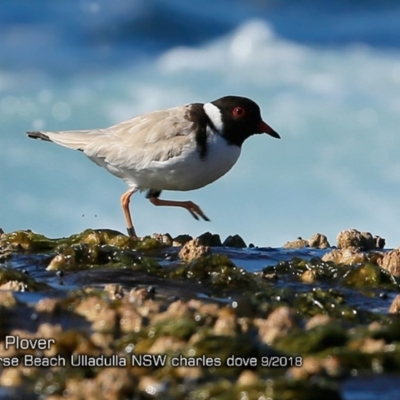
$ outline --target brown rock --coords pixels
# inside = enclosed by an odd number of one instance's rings
[[[323,249],[331,247],[328,241],[326,236],[322,234],[318,233],[317,233],[313,235],[308,241],[309,246],[315,248]]]
[[[315,375],[321,374],[324,370],[323,364],[323,360],[319,358],[311,356],[307,356],[309,357],[304,358],[302,365],[298,367],[293,367],[289,368],[288,373],[289,376],[296,380],[307,380],[311,377]]]
[[[379,260],[378,258],[378,265],[382,268],[387,270],[394,276],[399,277],[400,275],[400,248],[398,248],[385,253],[384,256]]]
[[[384,247],[385,241],[384,239],[378,236],[374,236],[368,232],[360,232],[355,229],[350,229],[339,232],[337,239],[337,248],[346,248],[351,247],[358,248],[365,251],[377,249],[381,249]]]
[[[120,318],[120,323],[121,331],[125,333],[132,332],[139,332],[142,327],[143,321],[142,317],[131,304],[122,304],[119,310]]]
[[[246,244],[242,238],[237,234],[233,236],[231,236],[231,235],[226,238],[222,245],[227,247],[244,248],[246,247]]]
[[[333,320],[328,315],[324,314],[316,314],[308,320],[305,326],[305,329],[308,330],[313,329],[313,328],[321,325],[325,325],[331,322]]]
[[[294,310],[290,308],[285,306],[281,306],[276,309],[270,314],[266,320],[262,319],[255,319],[254,324],[259,327],[259,335],[264,343],[271,344],[274,340],[287,334],[296,327],[299,327],[298,319]]]
[[[16,368],[3,368],[3,372],[1,373],[0,380],[0,386],[4,387],[17,386],[22,385],[23,380],[22,379],[22,372],[20,369]]]
[[[186,346],[186,342],[171,336],[162,336],[157,338],[151,346],[148,351],[149,354],[164,354],[170,351],[177,351],[182,352]]]
[[[391,314],[400,314],[400,295],[397,295],[390,306],[388,312]]]
[[[300,280],[307,283],[311,283],[316,281],[318,276],[317,277],[317,272],[314,270],[306,270],[301,276]]]
[[[169,233],[163,234],[158,233],[154,233],[153,235],[153,239],[154,238],[160,242],[168,246],[172,246],[173,242],[173,240],[170,234]]]
[[[260,380],[259,376],[253,371],[249,370],[244,370],[239,376],[239,377],[236,383],[239,386],[250,386],[258,384]]]
[[[142,287],[140,288],[135,288],[130,291],[126,298],[127,299],[129,303],[134,303],[140,306],[146,301],[144,300],[149,300],[153,298],[153,294],[146,288]]]
[[[17,301],[11,291],[0,291],[0,305],[5,308],[12,308],[16,306],[17,305]]]
[[[308,241],[303,239],[300,236],[298,239],[294,241],[287,242],[282,246],[285,248],[298,248],[309,247],[309,245]]]
[[[211,253],[210,252],[209,246],[202,245],[198,239],[198,238],[195,239],[190,241],[185,244],[180,251],[178,255],[180,259],[184,261],[189,262],[200,257]]]
[[[235,313],[230,309],[226,308],[222,308],[219,312],[218,318],[215,322],[213,330],[216,335],[221,335],[232,336],[239,332],[239,327]]]
[[[109,297],[111,300],[120,299],[124,296],[124,290],[122,286],[117,284],[108,284],[104,287],[104,291],[108,293]]]
[[[28,285],[23,282],[17,281],[13,280],[15,281],[9,281],[1,285],[0,286],[0,290],[4,290],[17,291],[24,292],[28,290]]]
[[[335,249],[325,254],[322,258],[323,261],[328,262],[333,262],[338,264],[342,264],[351,265],[365,262],[369,261],[368,255],[359,251],[357,248],[345,248],[343,249]]]
[[[50,314],[54,313],[60,301],[59,299],[51,298],[43,298],[38,301],[35,306],[35,311],[40,312],[50,313]]]
[[[372,353],[381,352],[385,349],[386,343],[384,339],[383,339],[364,338],[359,348],[359,350],[365,353]]]
[[[303,365],[299,367],[292,367],[286,372],[289,376],[296,380],[309,380],[311,377],[316,375],[329,376],[336,378],[343,377],[344,375],[344,369],[341,365],[340,360],[336,357],[329,356],[324,359],[318,358],[313,356],[309,356],[304,358]]]
[[[163,389],[164,385],[162,382],[155,378],[150,376],[143,376],[142,378],[141,376],[138,386],[138,388],[141,392],[146,393],[147,397],[151,396],[154,397],[159,397],[160,393]]]
[[[105,301],[101,299],[96,296],[92,296],[82,300],[77,306],[75,310],[76,313],[85,316],[88,320],[92,322],[92,329],[99,331],[106,331],[112,329],[116,326],[117,320],[117,313],[115,309],[111,308]]]

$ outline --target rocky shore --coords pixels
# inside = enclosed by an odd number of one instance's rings
[[[400,373],[400,249],[384,250],[384,238],[353,229],[339,232],[334,248],[323,234],[317,234],[307,240],[299,238],[277,249],[248,246],[240,236],[234,234],[222,241],[218,234],[205,233],[196,239],[184,234],[174,238],[166,233],[135,239],[111,230],[88,230],[67,238],[53,240],[27,230],[0,234],[0,398],[48,399],[52,400],[71,399],[187,399],[196,400],[219,399],[342,399],[341,382],[358,374]],[[254,261],[262,268],[248,268]]]

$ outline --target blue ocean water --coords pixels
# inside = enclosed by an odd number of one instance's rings
[[[89,129],[108,126],[147,111],[197,101],[209,101],[228,94],[238,94],[252,98],[260,104],[265,121],[281,134],[281,141],[259,135],[245,142],[241,158],[232,171],[215,183],[197,191],[184,193],[164,192],[162,198],[191,200],[199,204],[212,221],[208,223],[195,221],[185,210],[153,207],[141,194],[132,197],[131,210],[139,235],[161,232],[199,234],[208,230],[225,237],[239,232],[246,241],[261,246],[278,246],[299,236],[306,238],[317,232],[325,233],[333,244],[339,230],[350,228],[369,231],[386,238],[388,247],[399,247],[400,195],[399,127],[400,117],[400,5],[394,1],[250,1],[206,0],[202,2],[129,0],[95,1],[2,0],[0,8],[0,226],[6,231],[29,228],[52,237],[70,235],[88,227],[126,230],[118,199],[126,189],[125,184],[92,163],[81,154],[55,145],[26,139],[24,132],[31,130]]]

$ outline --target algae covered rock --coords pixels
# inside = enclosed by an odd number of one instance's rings
[[[10,268],[4,267],[0,267],[0,290],[25,291],[41,291],[48,290],[49,286],[44,283],[36,282],[36,280],[32,278],[28,275],[20,271]]]
[[[0,238],[0,247],[9,247],[16,250],[35,251],[40,251],[53,249],[57,245],[57,241],[46,237],[44,235],[38,234],[29,230],[19,230],[11,233],[3,234]]]
[[[202,245],[198,239],[197,238],[193,240],[191,240],[184,245],[180,251],[178,255],[180,259],[186,262],[189,262],[196,259],[209,254],[211,253],[209,246]]]
[[[296,328],[300,327],[300,321],[294,310],[288,307],[283,306],[277,308],[269,315],[267,319],[259,319],[255,322],[259,329],[259,335],[261,339],[264,343],[270,344],[274,342],[277,338],[286,336],[289,332]]]

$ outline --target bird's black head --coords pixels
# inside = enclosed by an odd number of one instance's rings
[[[223,124],[222,135],[232,144],[240,146],[251,135],[259,133],[266,133],[276,138],[280,138],[279,134],[270,127],[262,120],[260,108],[255,102],[245,97],[233,96],[226,96],[211,102],[215,106],[220,110],[222,123]]]

